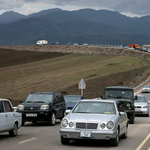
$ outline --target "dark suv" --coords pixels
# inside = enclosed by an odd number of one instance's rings
[[[111,87],[106,87],[104,91],[104,96],[103,98],[102,93],[100,97],[104,99],[109,99],[118,101],[122,104],[123,104],[124,109],[128,116],[128,118],[131,124],[134,124],[135,112],[134,100],[137,100],[137,96],[134,97],[134,92],[133,88],[122,86],[109,86]]]
[[[37,121],[47,121],[48,125],[55,125],[56,121],[56,119],[61,119],[63,118],[65,114],[66,106],[64,98],[61,92],[31,92],[27,97],[25,101],[20,101],[20,103],[17,108],[17,112],[23,113],[22,114],[22,125],[24,125],[26,121],[32,122],[33,123],[37,123]]]

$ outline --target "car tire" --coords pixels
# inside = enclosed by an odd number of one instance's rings
[[[61,138],[61,143],[64,145],[68,145],[70,141],[70,139],[66,138],[65,139],[62,135]]]
[[[38,122],[36,121],[32,121],[33,124],[36,124]]]
[[[9,130],[9,135],[13,137],[16,136],[17,136],[18,131],[18,127],[17,123],[15,123],[12,130],[10,132]]]
[[[22,122],[21,126],[24,126],[25,125],[25,121],[22,120]]]
[[[134,114],[131,114],[129,120],[130,118],[130,124],[134,124],[134,120],[135,116]]]
[[[122,137],[124,139],[126,139],[128,135],[128,126],[126,126],[126,128],[125,132]]]
[[[53,126],[56,124],[56,117],[54,112],[52,112],[51,116],[48,121],[48,125]]]
[[[145,117],[149,117],[149,113],[145,115],[147,116]]]
[[[117,130],[117,133],[116,138],[111,139],[112,145],[114,146],[118,146],[119,142],[119,130]]]

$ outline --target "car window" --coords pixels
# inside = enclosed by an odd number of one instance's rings
[[[1,103],[0,101],[0,113],[4,112],[3,105],[2,101]]]
[[[114,103],[110,103],[98,102],[82,102],[78,103],[78,104],[73,111],[73,113],[91,113],[106,114],[116,114],[116,111]]]
[[[43,93],[39,94],[34,93],[32,94],[28,94],[30,95],[26,98],[25,103],[51,103],[53,99],[53,94],[49,94],[45,93],[47,94],[41,94]]]
[[[54,98],[55,97],[54,99],[55,103],[59,103],[62,102],[62,95],[60,94],[55,94]]]
[[[118,104],[118,111],[123,112],[124,112],[124,109],[122,105],[120,104]]]
[[[9,102],[8,101],[4,101],[4,105],[6,113],[7,112],[12,112],[12,109]]]

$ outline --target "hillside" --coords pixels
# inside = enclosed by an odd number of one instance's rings
[[[35,91],[67,91],[68,94],[80,94],[80,90],[78,88],[78,84],[82,77],[86,83],[86,90],[84,90],[84,96],[87,98],[92,98],[99,97],[103,90],[106,86],[115,85],[121,85],[133,87],[137,85],[143,81],[149,74],[149,55],[145,55],[145,53],[139,53],[132,51],[126,51],[119,49],[111,49],[105,48],[77,46],[78,47],[72,46],[14,46],[10,47],[6,46],[4,47],[0,47],[1,54],[7,57],[2,57],[1,56],[2,60],[8,58],[4,65],[0,67],[0,85],[1,97],[12,99],[13,105],[17,105],[20,100],[24,100],[29,93]],[[16,62],[13,64],[13,59],[16,60],[18,56],[24,56],[21,62]],[[6,65],[8,61],[10,64]],[[36,61],[35,58],[39,58]],[[7,60],[11,60],[11,63],[9,61]],[[15,51],[11,50],[14,49]]]

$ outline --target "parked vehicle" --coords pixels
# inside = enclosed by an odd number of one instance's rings
[[[135,114],[138,114],[143,115],[149,117],[149,105],[147,100],[145,96],[143,95],[137,95],[137,99],[134,104],[135,106]]]
[[[22,114],[20,113],[15,112],[11,103],[10,100],[6,99],[0,98],[0,119],[1,117],[0,122],[0,133],[5,132],[9,132],[9,135],[12,136],[17,136],[18,132],[19,127],[20,128],[22,120]]]
[[[150,91],[150,86],[148,85],[144,85],[142,88],[142,93],[149,93]]]
[[[66,108],[66,106],[64,98],[61,92],[31,92],[27,97],[25,101],[21,101],[20,103],[22,103],[18,105],[17,112],[23,113],[22,114],[22,125],[24,125],[26,121],[33,122],[31,123],[36,123],[39,121],[47,121],[48,125],[55,125],[56,121],[56,119],[62,119],[64,116]]]
[[[122,136],[123,138],[127,138],[128,122],[128,120],[126,112],[125,113],[122,106],[118,101],[106,100],[85,99],[84,100],[80,100],[69,114],[65,116],[61,122],[60,131],[59,129],[61,142],[63,144],[69,144],[70,140],[84,139],[103,140],[111,140],[112,144],[116,146],[118,146],[119,141],[119,137]]]
[[[84,99],[85,98],[81,95],[65,95],[64,97],[66,104],[66,114],[70,113],[70,112],[79,100]]]
[[[47,45],[48,43],[48,41],[46,40],[38,40],[36,43],[36,45]]]
[[[136,95],[134,99],[134,92],[133,88],[122,86],[109,86],[111,87],[106,87],[104,91],[104,96],[103,98],[102,93],[100,97],[103,99],[111,99],[115,101],[118,101],[123,104],[125,112],[127,113],[128,117],[129,120],[131,124],[134,124],[135,113],[134,100],[138,99],[137,98]]]

